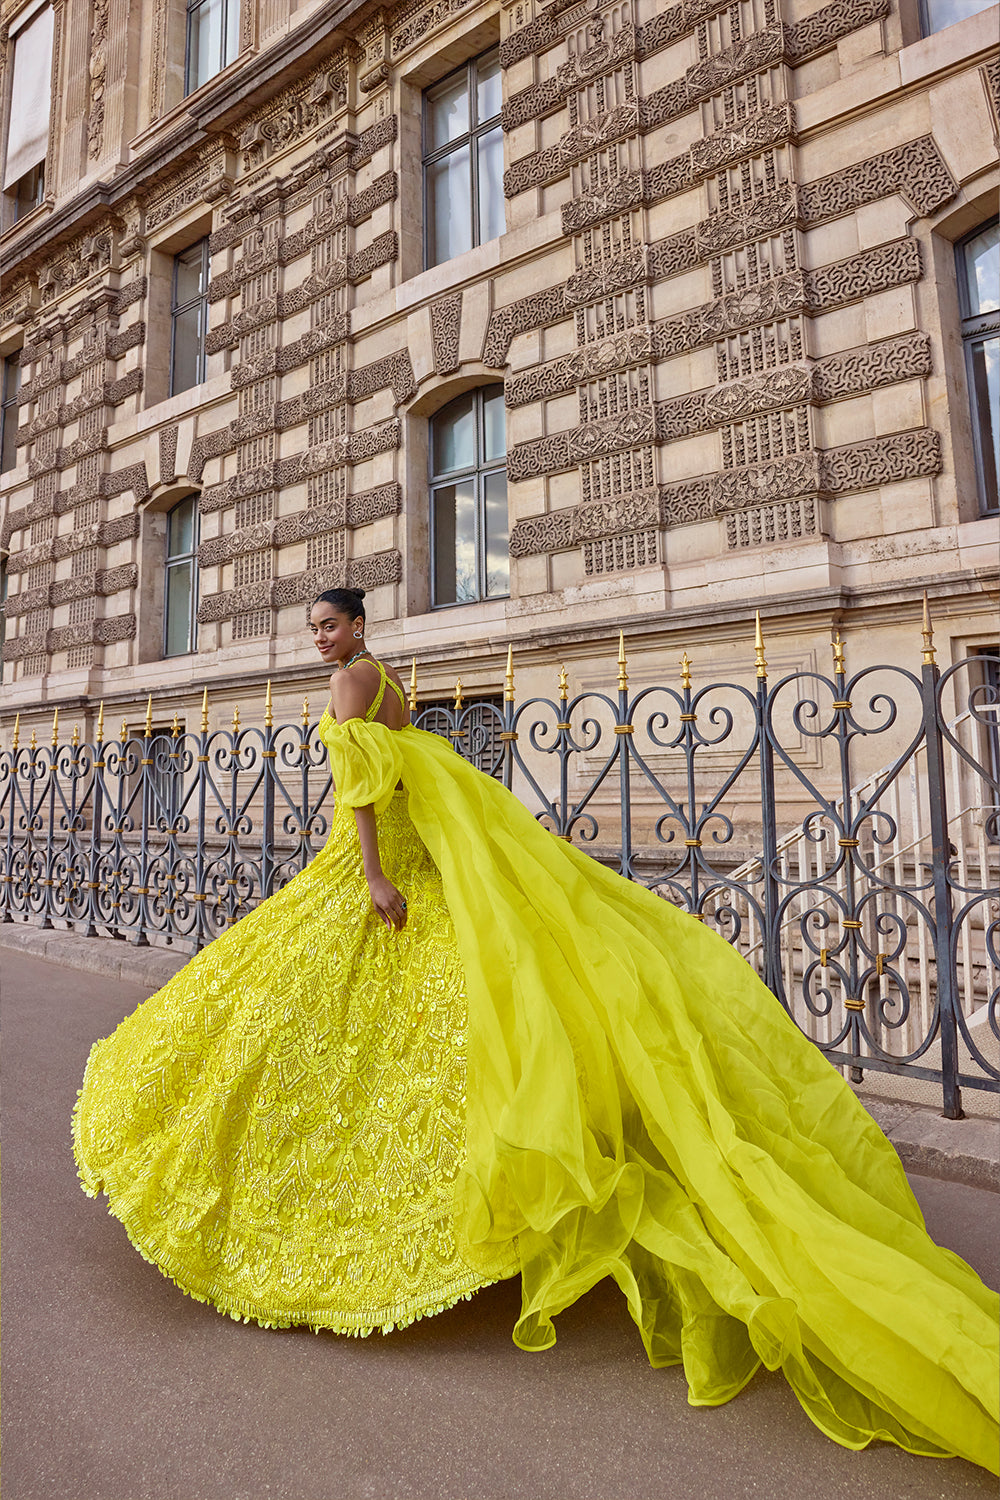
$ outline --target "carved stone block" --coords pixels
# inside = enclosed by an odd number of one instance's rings
[[[806,223],[819,223],[898,192],[920,217],[930,217],[955,195],[958,189],[932,137],[925,136],[886,151],[799,189],[800,213]]]
[[[433,354],[435,372],[440,375],[451,373],[458,369],[462,311],[462,295],[460,291],[432,302],[430,308]]]

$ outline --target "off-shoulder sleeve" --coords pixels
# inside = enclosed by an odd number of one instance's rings
[[[383,725],[352,718],[343,724],[330,723],[323,736],[329,753],[330,768],[337,800],[351,807],[374,806],[377,813],[386,808],[400,779],[403,762],[402,754],[396,742],[397,733]]]

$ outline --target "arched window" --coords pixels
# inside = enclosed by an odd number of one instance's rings
[[[1000,337],[997,332],[997,318],[1000,311],[1000,222],[994,221],[978,229],[957,246],[959,297],[981,508],[986,513],[995,513],[1000,507]]]
[[[197,633],[197,594],[198,496],[192,495],[180,501],[168,514],[167,521],[164,626],[164,657],[190,653],[196,649]]]
[[[444,407],[430,422],[430,485],[433,587],[431,600],[435,608],[509,595],[509,566],[505,421],[503,385],[498,383],[465,393]]]

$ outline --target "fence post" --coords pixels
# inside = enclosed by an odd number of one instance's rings
[[[764,982],[786,1008],[791,1011],[782,980],[780,923],[778,917],[778,887],[775,872],[778,854],[777,842],[774,765],[773,752],[769,731],[767,667],[759,610],[755,619],[756,706],[760,759],[762,859],[763,871],[762,904],[764,921],[763,952]]]
[[[957,977],[952,943],[953,915],[950,878],[951,846],[949,837],[943,737],[940,729],[938,687],[941,670],[937,667],[927,597],[925,593],[923,619],[922,701],[928,776],[929,817],[931,834],[936,966],[944,1118],[959,1119],[964,1117],[958,1080]]]
[[[263,790],[261,859],[261,900],[266,899],[271,895],[274,876],[274,815],[275,805],[274,764],[276,753],[274,746],[273,712],[271,683],[269,678],[266,689],[264,728],[264,746],[262,751],[264,779]]]
[[[621,818],[621,874],[629,879],[634,879],[633,868],[631,796],[629,746],[634,730],[630,713],[627,666],[623,631],[620,631],[618,663],[618,713],[615,733],[619,741],[620,814]]]

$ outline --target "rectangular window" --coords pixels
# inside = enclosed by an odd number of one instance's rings
[[[208,306],[209,252],[207,236],[174,258],[171,317],[170,395],[175,395],[205,381],[205,360]]]
[[[502,385],[493,385],[465,393],[444,407],[431,421],[431,515],[433,566],[433,603],[435,607],[468,603],[487,598],[504,597],[509,594],[509,564],[505,416]]]
[[[997,0],[921,0],[921,29],[924,36],[937,32],[990,8]]]
[[[47,152],[50,122],[53,27],[53,9],[49,3],[28,12],[25,20],[11,26],[10,45],[14,49],[3,182],[3,189],[13,207],[16,220],[41,203],[44,190],[44,165]]]
[[[20,353],[16,352],[3,360],[2,385],[0,392],[0,432],[2,436],[0,443],[0,472],[4,472],[16,466],[16,438],[19,411],[17,403],[17,395],[20,383]]]
[[[503,134],[500,122],[502,76],[497,48],[467,63],[424,94],[423,159],[424,191],[425,267],[437,265],[502,234],[505,228],[505,204],[503,190]]]
[[[239,0],[188,0],[187,13],[185,95],[190,94],[235,60],[239,50]]]
[[[164,635],[164,657],[191,653],[197,649],[197,554],[199,531],[198,497],[193,495],[183,500],[169,512],[167,524]]]
[[[1000,221],[993,221],[961,242],[957,249],[958,285],[980,502],[983,513],[990,514],[1000,511]]]

